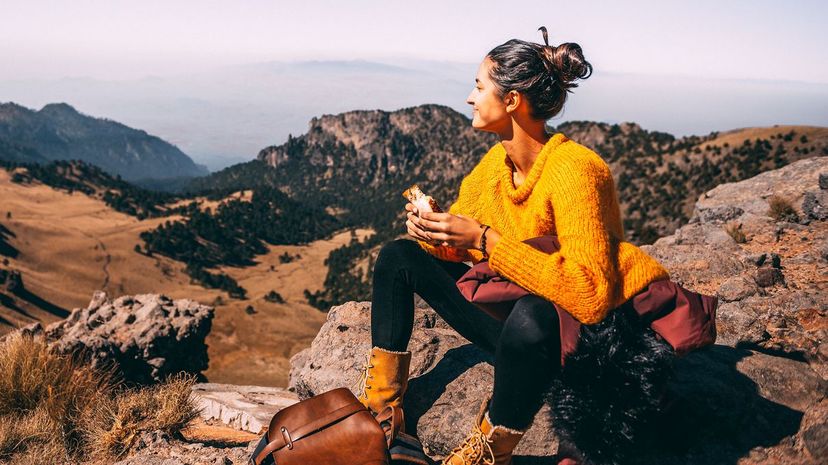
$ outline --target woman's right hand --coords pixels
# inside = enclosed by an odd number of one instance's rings
[[[406,224],[408,234],[416,239],[421,240],[429,244],[434,245],[432,240],[427,235],[427,231],[421,228],[417,223],[419,219],[417,207],[409,201],[405,206],[407,219]]]

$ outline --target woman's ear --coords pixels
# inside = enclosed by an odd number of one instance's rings
[[[519,92],[512,90],[507,94],[505,99],[506,107],[506,112],[511,112],[516,110],[520,104],[521,100],[521,96]]]

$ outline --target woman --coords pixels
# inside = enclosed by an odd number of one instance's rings
[[[373,272],[372,346],[360,400],[376,413],[388,405],[400,406],[406,389],[411,352],[406,351],[413,327],[413,293],[417,293],[451,326],[470,341],[495,356],[493,396],[483,404],[469,436],[445,458],[444,464],[510,464],[513,450],[541,407],[544,392],[560,368],[560,339],[555,302],[583,324],[594,324],[656,280],[670,278],[665,267],[624,239],[618,200],[609,167],[596,153],[558,133],[550,135],[545,131],[545,122],[560,112],[575,80],[588,78],[592,69],[576,43],[549,46],[546,28],[541,27],[545,45],[513,39],[491,50],[480,65],[468,103],[474,107],[473,128],[498,134],[500,139],[462,181],[458,198],[447,213],[419,212],[413,204],[407,204],[407,231],[417,242],[404,239],[393,241],[382,247]],[[487,259],[492,270],[532,293],[518,300],[504,322],[496,320],[463,298],[455,283],[469,268],[463,261],[477,263]],[[545,234],[558,235],[560,251],[548,255],[521,241]]]

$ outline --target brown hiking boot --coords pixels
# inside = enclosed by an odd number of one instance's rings
[[[481,406],[479,413],[472,430],[462,444],[454,449],[443,461],[442,465],[512,465],[512,452],[523,436],[524,432],[497,425],[492,425],[488,415],[488,408],[489,398],[486,398]]]
[[[389,405],[402,408],[403,397],[408,385],[408,380],[411,357],[411,351],[396,352],[373,346],[367,362],[355,387],[356,395],[361,402],[376,415],[381,412]]]

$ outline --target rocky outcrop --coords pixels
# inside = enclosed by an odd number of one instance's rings
[[[659,446],[640,458],[641,463],[732,464],[775,463],[818,464],[826,456],[828,440],[828,386],[826,369],[828,314],[825,272],[828,254],[828,226],[819,212],[828,202],[817,178],[828,171],[828,157],[803,160],[742,182],[717,187],[699,198],[692,220],[675,234],[642,248],[666,265],[674,280],[695,291],[719,295],[718,344],[679,359],[670,389],[671,408],[665,412]],[[430,456],[444,455],[467,434],[481,400],[491,389],[493,372],[492,358],[463,339],[442,321],[423,301],[417,299],[414,333],[409,348],[413,353],[409,391],[406,401],[408,429],[418,434]],[[297,354],[291,362],[290,388],[303,398],[340,386],[353,386],[370,347],[370,302],[350,302],[333,308],[311,347]],[[542,410],[517,450],[519,463],[551,463],[559,445]],[[786,198],[797,209],[798,223],[778,221],[770,216],[768,202],[773,194]],[[737,242],[727,228],[740,228],[746,237],[743,242]]]
[[[53,349],[62,354],[82,354],[93,366],[102,367],[113,366],[116,373],[129,383],[148,384],[165,379],[168,375],[183,372],[198,374],[209,366],[205,339],[211,328],[214,309],[188,299],[173,300],[163,295],[147,294],[123,296],[111,301],[105,292],[97,291],[87,308],[75,308],[67,318],[43,328],[37,323],[21,329],[25,333],[43,336]]]
[[[718,315],[719,343],[737,347],[747,347],[805,361],[824,378],[828,378],[828,276],[825,271],[828,263],[828,223],[824,213],[828,204],[828,191],[820,183],[820,176],[828,174],[828,157],[817,157],[799,161],[777,170],[766,172],[745,181],[721,185],[703,194],[697,202],[692,220],[673,234],[642,248],[669,268],[674,280],[701,292],[720,295]],[[774,198],[790,203],[798,222],[778,221],[769,214],[769,201]],[[738,242],[727,232],[728,228],[740,231],[744,236],[743,242]]]
[[[239,446],[230,441],[221,439],[217,440],[182,440],[160,431],[140,433],[133,448],[128,456],[114,463],[114,465],[248,465],[249,458],[255,448],[256,440],[251,441],[245,446]]]

